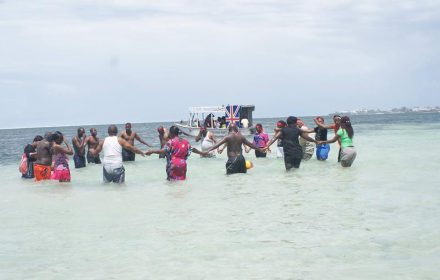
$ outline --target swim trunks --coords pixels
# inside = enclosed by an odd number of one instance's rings
[[[329,157],[328,156],[330,149],[330,145],[328,144],[323,144],[321,145],[317,145],[316,148],[316,156],[318,160],[325,160]]]
[[[135,153],[130,150],[124,149],[122,149],[122,157],[123,161],[135,161]]]
[[[101,164],[100,156],[98,155],[99,156],[94,156],[89,150],[87,153],[87,163],[90,163]]]
[[[267,154],[265,153],[263,153],[257,150],[255,150],[255,156],[258,158],[265,158]]]
[[[73,158],[74,162],[75,168],[81,168],[86,167],[86,158],[82,155],[75,154]]]
[[[51,167],[49,166],[44,165],[34,164],[34,171],[35,179],[36,181],[47,180],[51,179]]]
[[[246,161],[243,155],[240,155],[236,157],[230,157],[226,163],[226,172],[229,176],[229,174],[243,173],[247,173],[246,165]]]
[[[110,164],[104,164],[103,169],[103,179],[105,183],[111,183],[109,182],[120,183],[118,184],[124,183],[125,179],[125,169],[123,166],[119,167],[115,167]]]

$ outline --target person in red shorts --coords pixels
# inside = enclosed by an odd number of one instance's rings
[[[51,177],[52,152],[51,146],[53,141],[52,138],[52,134],[48,132],[45,135],[44,139],[38,142],[36,148],[37,161],[34,164],[34,170],[35,180],[38,181],[45,180],[49,180]]]
[[[57,180],[60,182],[71,182],[71,176],[69,166],[69,160],[67,155],[73,155],[73,150],[69,144],[68,144],[66,139],[61,132],[58,131],[54,133],[52,138],[54,142],[52,146],[54,171],[51,177],[52,180]]]

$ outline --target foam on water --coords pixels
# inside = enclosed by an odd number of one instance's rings
[[[0,279],[243,279],[436,279],[440,272],[440,222],[439,161],[435,156],[435,145],[440,137],[440,124],[437,120],[425,125],[414,123],[389,123],[382,125],[372,122],[355,124],[355,139],[358,155],[353,168],[343,169],[336,162],[337,146],[332,144],[331,157],[327,162],[318,162],[315,158],[303,163],[297,172],[285,173],[282,160],[274,158],[256,159],[251,153],[247,156],[255,166],[247,175],[224,176],[225,155],[212,159],[201,159],[196,155],[190,156],[187,182],[170,183],[165,180],[165,161],[154,156],[126,165],[127,182],[124,186],[102,185],[102,167],[94,166],[72,171],[73,183],[65,184],[54,182],[36,183],[19,179],[16,164],[4,163],[0,171],[0,222]]]

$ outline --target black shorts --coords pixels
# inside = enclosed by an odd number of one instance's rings
[[[130,150],[124,149],[122,149],[122,157],[123,161],[135,161],[135,153]]]
[[[90,163],[101,164],[101,161],[99,155],[98,156],[94,156],[90,151],[88,151],[87,156],[87,163]]]
[[[285,163],[285,166],[286,170],[289,170],[293,168],[297,168],[296,169],[300,167],[300,165],[302,158],[293,158],[286,155],[285,155],[284,159]]]
[[[243,173],[247,173],[246,165],[246,161],[242,154],[241,156],[233,157],[229,158],[226,164],[226,172],[229,176],[229,174]]]
[[[263,153],[257,150],[255,150],[255,156],[258,158],[265,158],[267,154],[268,153]]]
[[[85,156],[79,155],[74,155],[73,160],[74,158],[74,162],[75,168],[81,168],[86,167],[86,160]]]

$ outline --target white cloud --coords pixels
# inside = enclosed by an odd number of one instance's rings
[[[377,107],[383,102],[393,102],[395,92],[400,92],[402,99],[413,100],[412,95],[428,94],[439,88],[423,78],[425,72],[440,73],[438,50],[440,46],[440,3],[436,1],[359,1],[337,0],[332,1],[244,0],[221,0],[217,1],[185,0],[148,1],[140,0],[81,0],[69,1],[43,0],[35,1],[7,0],[0,3],[0,31],[3,37],[0,43],[0,76],[4,82],[0,82],[0,91],[26,95],[31,91],[41,94],[49,92],[53,98],[78,104],[84,95],[99,103],[103,96],[146,94],[172,96],[184,92],[187,96],[179,102],[171,103],[174,111],[186,112],[186,106],[195,100],[203,100],[204,93],[210,92],[220,104],[226,99],[253,100],[261,105],[257,111],[269,116],[277,105],[257,96],[270,93],[277,98],[304,103],[300,113],[314,112],[312,96],[327,96],[329,92],[337,93],[344,97],[357,95],[359,107]],[[146,117],[174,118],[179,115],[160,111]],[[341,108],[336,99],[330,99],[325,107],[329,111]],[[387,101],[376,101],[370,97],[372,91]],[[422,94],[419,84],[424,84]],[[149,100],[141,95],[140,100]],[[95,116],[97,121],[101,121],[100,116]],[[241,92],[241,97],[233,96]]]

